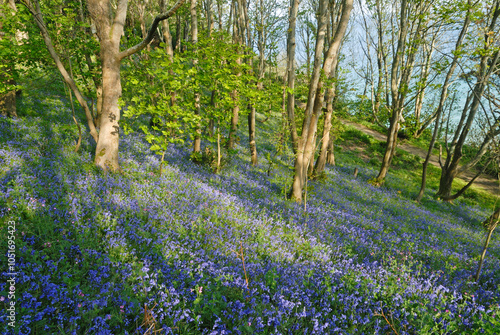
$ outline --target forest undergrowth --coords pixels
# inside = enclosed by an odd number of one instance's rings
[[[422,205],[413,201],[407,183],[397,174],[390,174],[384,187],[377,188],[367,182],[377,173],[370,165],[360,166],[356,160],[348,161],[346,151],[337,157],[338,166],[327,168],[323,180],[308,183],[307,206],[285,199],[292,180],[290,149],[276,155],[277,120],[259,123],[257,142],[260,158],[258,167],[251,167],[245,134],[240,134],[240,144],[219,175],[190,161],[190,147],[180,145],[168,147],[162,175],[158,176],[160,156],[151,152],[144,136],[137,132],[122,136],[120,145],[122,174],[105,173],[94,167],[92,159],[93,146],[89,134],[85,135],[79,154],[73,151],[77,132],[67,103],[40,90],[38,96],[24,96],[19,119],[0,118],[0,227],[2,236],[7,236],[9,222],[15,222],[16,281],[14,298],[9,298],[10,283],[0,282],[0,333],[5,334],[146,334],[280,334],[498,334],[500,330],[500,240],[495,235],[491,243],[479,283],[472,281],[485,237],[481,223],[490,213],[489,209],[460,200],[449,204],[432,199],[430,189]],[[7,238],[0,238],[1,270],[4,275],[8,272]],[[10,328],[7,309],[12,300],[16,304],[16,328]],[[360,167],[357,179],[352,174],[354,167]]]

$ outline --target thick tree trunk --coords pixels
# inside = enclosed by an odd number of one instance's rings
[[[322,59],[324,46],[327,21],[328,3],[326,0],[321,0],[319,6],[319,14],[315,53],[314,65],[309,86],[308,98],[305,111],[301,135],[298,141],[298,145],[295,159],[294,176],[291,193],[292,199],[298,202],[302,202],[302,194],[307,176],[307,169],[309,165],[309,161],[314,148],[313,142],[315,135],[319,113],[313,113],[316,109],[314,105],[319,103],[317,96],[322,95],[317,93],[320,80]],[[295,120],[289,120],[290,123],[295,123]]]
[[[100,123],[100,132],[97,144],[95,158],[95,164],[105,170],[120,171],[118,156],[119,148],[119,130],[120,110],[118,102],[122,92],[120,73],[121,58],[119,54],[120,52],[120,40],[124,28],[127,11],[127,1],[122,0],[118,2],[114,20],[110,20],[111,15],[110,11],[111,7],[104,0],[88,0],[88,10],[96,26],[97,33],[100,43],[100,53],[102,64],[102,111]]]
[[[102,70],[103,84],[102,111],[101,118],[99,139],[97,143],[95,159],[95,164],[106,170],[117,171],[120,169],[118,160],[119,144],[119,130],[120,110],[118,102],[122,92],[120,73],[120,61],[117,57],[118,45],[114,45],[109,41],[101,41],[101,57],[103,64]]]
[[[78,89],[73,79],[66,70],[53,46],[40,9],[39,3],[35,1],[36,7],[32,5],[31,0],[21,0],[32,14],[41,32],[48,50],[51,55],[64,79],[74,93],[77,99],[84,110],[86,115],[91,134],[97,143],[95,159],[95,164],[106,170],[116,171],[120,169],[118,159],[119,131],[120,110],[118,102],[122,92],[120,74],[120,68],[121,60],[145,48],[153,38],[159,23],[173,15],[185,0],[180,0],[167,12],[156,17],[146,37],[138,44],[120,53],[120,39],[123,34],[127,12],[128,0],[118,0],[115,6],[111,6],[110,0],[88,0],[88,9],[96,27],[100,45],[102,68],[102,111],[99,137],[96,131],[92,114],[85,100]]]
[[[120,108],[118,102],[122,92],[120,73],[121,60],[145,48],[153,38],[159,23],[173,15],[178,8],[183,4],[184,0],[180,0],[167,12],[156,17],[145,38],[138,44],[124,51],[120,52],[120,39],[123,33],[127,10],[128,1],[124,0],[118,1],[114,15],[111,15],[110,10],[112,8],[107,0],[88,0],[88,6],[89,12],[96,26],[101,48],[102,74],[103,78],[102,105],[102,113],[100,125],[100,132],[96,147],[95,164],[105,170],[120,171],[118,156]]]
[[[324,47],[324,36],[326,32],[328,7],[328,2],[320,1],[319,13],[318,31],[316,41],[315,58],[309,90],[301,136],[298,141],[298,145],[296,153],[295,173],[291,193],[292,199],[298,201],[302,201],[302,193],[309,164],[313,161],[316,147],[316,143],[317,123],[323,106],[324,98],[324,93],[322,92],[323,82],[320,75],[321,66],[320,65]],[[353,5],[353,0],[343,0],[342,13],[336,31],[327,51],[322,69],[325,74],[331,79],[334,75],[334,70],[338,61],[338,55],[340,48],[342,39],[345,33]],[[289,122],[295,122],[293,119]]]
[[[452,189],[452,185],[455,177],[457,176],[457,172],[456,169],[447,169],[442,171],[442,173],[440,177],[440,181],[439,188],[436,194],[437,197],[442,198],[446,198],[450,197]]]

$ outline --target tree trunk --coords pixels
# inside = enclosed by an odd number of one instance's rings
[[[242,5],[241,0],[233,0],[233,40],[236,46],[236,52],[239,53],[240,51],[240,44],[242,44],[244,37],[242,30]],[[232,97],[234,105],[232,109],[232,115],[227,148],[231,150],[234,149],[236,142],[240,108],[239,103],[239,93],[236,89],[232,91]],[[238,69],[242,63],[241,57],[236,60]],[[241,71],[236,75],[241,77]]]
[[[258,44],[257,42],[259,53],[258,78],[259,89],[262,89],[262,85],[261,81],[264,77],[265,71],[265,55],[266,41],[265,37],[264,14],[264,0],[259,0],[259,6],[258,10],[259,18],[258,17],[259,23],[256,28],[258,36]]]
[[[438,191],[436,194],[437,197],[442,198],[446,198],[450,197],[452,189],[452,185],[455,177],[456,177],[457,173],[456,169],[447,169],[442,171],[440,178],[440,182]]]
[[[120,62],[117,58],[118,45],[113,45],[113,43],[101,41],[101,57],[103,64],[102,72],[103,80],[103,97],[102,110],[99,139],[97,144],[95,160],[95,164],[106,170],[117,171],[120,169],[118,160],[120,107],[119,109],[118,101],[121,95]],[[105,46],[109,43],[111,46]]]
[[[421,187],[417,196],[416,201],[420,202],[424,194],[426,186],[426,177],[427,169],[437,137],[439,130],[441,115],[444,109],[445,102],[448,96],[448,90],[450,82],[458,63],[459,53],[458,51],[460,50],[464,39],[468,29],[470,22],[470,10],[467,14],[458,39],[455,46],[455,50],[453,59],[447,74],[442,88],[440,100],[437,110],[436,115],[436,122],[432,138],[429,144],[429,147],[423,166],[421,185]],[[451,191],[451,182],[450,185],[450,189],[449,194]]]
[[[306,180],[310,157],[314,150],[314,140],[319,114],[314,112],[316,109],[314,105],[320,102],[316,100],[318,88],[320,82],[321,68],[321,62],[323,54],[327,21],[328,3],[326,0],[321,0],[319,4],[319,14],[314,63],[309,88],[308,98],[305,111],[301,135],[298,141],[298,145],[295,159],[294,172],[294,176],[291,193],[291,198],[298,202],[302,202],[302,194]],[[295,119],[288,121],[295,124]]]
[[[120,72],[121,59],[119,55],[120,41],[124,28],[127,11],[127,1],[122,0],[118,2],[114,20],[110,22],[111,13],[109,4],[105,1],[93,0],[88,0],[88,10],[96,26],[97,34],[101,46],[100,53],[102,64],[102,112],[100,124],[100,132],[96,147],[95,164],[105,170],[119,171],[120,169],[118,158],[119,146],[119,130],[120,110],[118,102],[122,92]]]
[[[382,24],[382,15],[380,5],[380,0],[377,0],[376,5],[377,29],[377,37],[378,41],[377,48],[377,61],[378,77],[377,86],[375,94],[375,101],[373,109],[374,119],[377,121],[380,114],[381,96],[384,89],[384,73],[385,55],[383,41],[383,36],[384,36]],[[388,101],[385,102],[388,103]]]
[[[295,155],[297,155],[298,141],[298,136],[295,121],[295,112],[294,114],[295,100],[294,90],[295,84],[295,59],[296,37],[296,22],[298,10],[299,0],[290,0],[289,20],[289,24],[287,38],[287,75],[286,73],[287,81],[287,113],[288,117],[293,150]]]
[[[250,111],[248,115],[249,138],[249,144],[251,157],[251,161],[253,166],[256,166],[258,162],[257,150],[256,146],[255,133],[255,115],[256,111],[254,106],[251,106]]]
[[[0,96],[0,115],[9,117],[13,118],[17,118],[16,97],[16,91],[17,90],[13,89],[1,95]],[[1,69],[0,67],[0,85],[5,87],[6,86],[10,86],[15,87],[16,83],[13,77],[13,64],[3,64],[5,68]],[[3,28],[3,20],[6,15],[11,15],[11,12],[4,14],[1,7],[4,3],[0,0],[0,41],[4,35]],[[10,0],[9,4],[14,13],[16,13],[17,9],[14,1]]]
[[[0,96],[0,115],[12,118],[17,118],[16,97],[16,90],[14,89]],[[3,80],[3,78],[0,78],[0,82],[10,86],[15,86],[16,82],[12,79],[8,80]]]
[[[417,95],[415,105],[415,118],[416,126],[415,130],[414,137],[416,137],[420,123],[420,118],[424,100],[426,87],[429,75],[429,73],[435,41],[438,34],[434,35],[430,46],[424,45],[424,50],[423,52],[425,56],[426,61],[422,70],[421,78],[419,87],[416,87],[420,90]]]
[[[174,49],[176,52],[180,52],[181,50],[182,30],[182,22],[181,17],[182,16],[178,15],[176,17],[176,34],[175,45]]]
[[[22,3],[31,13],[41,33],[48,51],[55,63],[64,80],[70,87],[79,103],[84,110],[91,135],[96,142],[98,141],[98,135],[91,112],[85,100],[73,79],[65,68],[53,46],[48,30],[43,20],[43,16],[40,9],[39,3],[36,1],[34,7],[30,0],[23,0]]]
[[[146,37],[138,44],[120,53],[120,39],[123,33],[127,12],[128,0],[120,0],[112,7],[109,0],[88,0],[88,10],[95,24],[98,38],[100,43],[100,51],[102,66],[102,112],[99,137],[97,134],[91,112],[85,100],[78,89],[73,79],[67,72],[54,49],[47,29],[43,21],[43,16],[38,2],[35,2],[36,8],[31,4],[30,0],[21,0],[32,14],[41,32],[48,50],[51,55],[64,79],[73,91],[78,101],[85,111],[91,134],[97,142],[95,164],[105,170],[116,171],[120,170],[118,158],[120,109],[118,103],[122,92],[121,87],[120,70],[121,60],[145,48],[153,38],[159,23],[173,15],[185,0],[180,0],[167,12],[156,17]],[[110,13],[113,8],[115,13]]]
[[[315,141],[317,130],[317,124],[324,100],[324,93],[322,92],[323,82],[320,75],[321,66],[320,65],[323,54],[324,42],[324,37],[326,30],[326,22],[328,10],[328,2],[321,1],[319,8],[319,16],[318,31],[316,41],[315,60],[309,90],[301,136],[298,141],[298,146],[296,154],[295,173],[291,193],[292,198],[297,201],[302,201],[302,193],[308,166],[313,160],[316,147]],[[345,33],[353,5],[353,0],[344,0],[343,2],[341,18],[338,23],[336,31],[327,51],[322,69],[325,74],[331,79],[334,75],[334,70],[338,61],[338,55],[343,37]],[[288,121],[295,122],[293,119]]]
[[[162,32],[164,40],[165,46],[165,51],[166,53],[169,57],[172,62],[173,60],[174,53],[173,44],[173,39],[170,30],[169,23],[168,19],[162,21]],[[160,6],[162,11],[166,11],[167,7],[166,0],[161,0],[160,2]]]
[[[402,0],[400,16],[400,28],[397,49],[394,55],[391,71],[391,88],[392,102],[391,107],[392,111],[389,130],[388,132],[385,151],[380,170],[378,176],[376,177],[377,183],[383,183],[392,161],[393,155],[395,151],[397,143],[397,133],[399,129],[399,123],[401,116],[403,104],[403,97],[400,96],[401,78],[402,76],[400,66],[403,60],[409,23],[408,16],[408,0]]]
[[[499,51],[497,50],[491,60],[488,55],[481,56],[479,78],[472,92],[473,98],[469,111],[466,123],[462,129],[457,129],[456,138],[459,131],[460,134],[452,152],[447,158],[446,163],[442,168],[439,188],[436,194],[438,197],[445,198],[450,197],[451,191],[451,186],[454,178],[458,175],[460,162],[463,154],[462,149],[464,145],[471,128],[480,105],[480,101],[484,93],[487,82],[495,67],[499,58]],[[467,168],[472,168],[474,164],[467,164]],[[467,104],[464,109],[468,108]]]
[[[191,26],[191,34],[192,42],[195,46],[195,50],[197,48],[196,45],[198,41],[198,25],[196,3],[197,5],[197,0],[191,0],[190,4]],[[201,125],[198,123],[195,135],[193,145],[193,153],[200,153],[201,149]],[[201,117],[200,92],[195,91],[194,96],[194,104],[195,114],[199,117]],[[196,68],[198,64],[198,60],[196,57],[193,61],[193,66]]]
[[[249,146],[252,166],[256,166],[258,162],[258,158],[256,140],[256,125],[255,127],[256,119],[256,110],[254,105],[251,102],[248,106],[249,111],[248,118],[249,142]],[[241,22],[240,32],[242,32],[241,36],[246,36],[246,39],[248,48],[252,48],[252,42],[250,28],[250,22],[249,17],[247,11],[247,5],[245,0],[239,0],[239,5],[241,12],[240,16],[244,22]],[[250,69],[250,73],[253,74],[253,61],[252,57],[248,57],[248,64]],[[257,90],[263,88],[259,84],[259,80],[257,80],[256,86]],[[259,71],[259,76],[261,74]]]
[[[231,97],[233,101],[234,105],[232,108],[232,115],[230,127],[229,136],[227,147],[227,148],[231,150],[234,149],[236,143],[237,133],[239,118],[239,109],[240,111],[239,102],[239,98],[238,91],[234,89],[231,93]],[[241,59],[237,59],[237,64],[241,66]]]
[[[205,3],[205,9],[206,13],[207,25],[208,36],[210,39],[212,31],[214,27],[214,20],[212,6],[212,0],[207,0]]]
[[[328,146],[327,160],[327,164],[334,166],[336,163],[335,164],[334,146],[334,138],[330,138],[330,140]]]
[[[313,176],[319,176],[323,172],[327,161],[328,149],[330,145],[333,145],[333,140],[330,139],[330,134],[332,117],[333,113],[333,102],[334,88],[330,86],[327,90],[327,94],[326,98],[327,104],[326,110],[324,112],[324,117],[323,134],[321,140],[321,145],[320,152],[315,164]]]

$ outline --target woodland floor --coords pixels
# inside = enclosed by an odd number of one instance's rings
[[[484,174],[477,178],[471,188],[480,188],[494,195],[498,195],[500,191],[498,180],[488,175]],[[376,139],[377,140],[385,142],[388,136],[365,126],[346,119],[342,119],[341,122],[346,125],[350,126]],[[418,147],[407,143],[398,143],[398,148],[412,154],[420,157],[421,159],[425,159],[428,151]],[[471,171],[467,171],[461,174],[458,178],[468,183],[476,174],[478,172],[472,169]],[[433,154],[431,157],[430,162],[433,166],[439,167],[439,160],[438,156]]]

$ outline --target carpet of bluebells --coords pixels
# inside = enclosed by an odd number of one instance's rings
[[[260,136],[260,166],[250,165],[243,133],[239,150],[218,176],[189,160],[189,147],[169,147],[162,176],[158,174],[160,158],[149,150],[149,145],[139,133],[122,135],[120,145],[122,174],[106,174],[92,166],[93,146],[87,135],[79,153],[73,153],[76,130],[66,105],[59,99],[24,97],[23,103],[26,110],[39,108],[16,121],[0,117],[0,219],[2,236],[7,236],[7,220],[16,220],[16,328],[7,326],[7,241],[1,237],[0,334],[144,334],[148,328],[159,330],[158,334],[422,334],[500,334],[500,239],[494,234],[479,284],[472,281],[484,240],[484,231],[479,226],[489,213],[480,207],[433,202],[433,206],[423,207],[405,197],[404,184],[398,188],[375,188],[366,181],[376,173],[363,167],[355,180],[350,166],[328,167],[324,181],[308,183],[307,207],[286,200],[285,191],[291,180],[290,156],[279,156],[283,164],[275,167],[268,177],[266,157],[273,152],[271,130]]]

